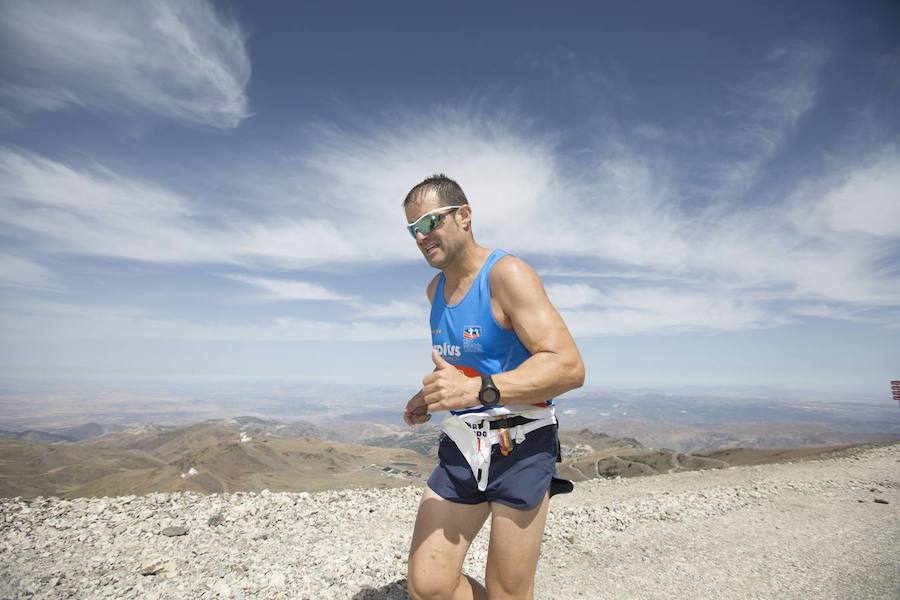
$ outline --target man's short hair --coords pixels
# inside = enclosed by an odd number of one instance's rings
[[[413,187],[407,195],[403,203],[404,208],[410,203],[417,202],[433,191],[438,199],[440,206],[465,205],[468,201],[461,187],[453,180],[441,173],[430,177]]]

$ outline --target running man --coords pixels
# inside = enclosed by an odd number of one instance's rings
[[[408,591],[414,599],[533,599],[534,580],[550,495],[571,491],[571,483],[554,477],[559,454],[558,427],[552,398],[583,385],[584,367],[578,350],[563,320],[548,299],[538,274],[524,261],[501,250],[493,250],[477,245],[472,232],[472,211],[460,185],[443,175],[436,175],[413,187],[403,202],[409,230],[429,265],[440,271],[427,287],[431,313],[434,371],[423,378],[423,388],[408,401],[403,419],[410,426],[428,421],[435,412],[448,411],[452,414],[443,422],[438,464],[429,479],[420,502],[408,562]],[[461,572],[465,554],[489,515],[492,522],[484,585]]]

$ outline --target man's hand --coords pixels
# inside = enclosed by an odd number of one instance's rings
[[[431,419],[431,414],[427,413],[427,409],[421,389],[408,401],[404,414],[404,421],[410,426],[423,423]]]
[[[423,379],[423,397],[427,411],[432,412],[444,410],[457,410],[479,405],[478,394],[481,388],[481,381],[477,378],[470,378],[443,359],[436,350],[432,348],[432,359],[436,367],[434,371]]]

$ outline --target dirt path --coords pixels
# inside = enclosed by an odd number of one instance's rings
[[[853,598],[900,599],[900,445],[871,451],[862,457],[737,468],[583,484],[570,496],[554,499],[550,536],[543,549],[536,593],[536,598],[591,598],[602,599],[791,598],[842,599]],[[889,504],[874,503],[875,497],[887,500]]]

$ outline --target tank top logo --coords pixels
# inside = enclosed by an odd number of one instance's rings
[[[476,353],[481,353],[484,351],[479,339],[481,336],[481,326],[476,326],[471,325],[463,327],[463,349],[465,352]]]

